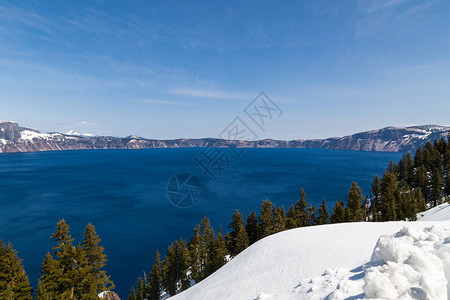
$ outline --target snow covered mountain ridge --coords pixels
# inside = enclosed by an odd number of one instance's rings
[[[450,299],[450,204],[446,203],[421,214],[421,219],[415,222],[345,223],[298,228],[281,232],[262,239],[243,251],[220,269],[196,285],[169,299],[180,300],[198,300],[202,299],[233,300],[347,299]]]
[[[238,147],[261,148],[315,148],[341,150],[370,151],[398,151],[402,152],[413,151],[428,141],[448,137],[450,126],[431,125],[404,127],[406,128],[391,127],[359,133],[343,137],[335,137],[326,139],[298,140],[287,141],[267,139],[255,141],[227,140],[211,138],[162,140],[148,139],[131,135],[125,138],[106,136],[94,136],[90,134],[81,134],[72,130],[66,133],[42,133],[37,130],[21,127],[17,123],[3,120],[0,124],[0,152],[25,152],[59,150],[104,149],[134,149],[157,148],[194,147]]]

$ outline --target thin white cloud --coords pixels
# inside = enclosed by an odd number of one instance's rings
[[[147,99],[139,99],[138,102],[148,103],[157,104],[169,105],[184,106],[188,106],[192,104],[186,102],[170,101],[165,100]]]
[[[401,67],[390,70],[391,73],[404,72],[419,70],[435,69],[438,68],[445,67],[450,65],[450,62],[445,59],[439,61],[427,63]]]
[[[232,92],[220,90],[207,89],[189,88],[178,88],[171,91],[171,93],[182,96],[202,98],[219,99],[249,99],[253,96],[244,93]]]
[[[396,7],[402,5],[402,4],[407,2],[411,0],[391,0],[387,2],[382,5],[382,8],[389,8]]]
[[[78,123],[78,125],[87,126],[94,126],[98,125],[98,123],[94,123],[86,121],[82,121]]]

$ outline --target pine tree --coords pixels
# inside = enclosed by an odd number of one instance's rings
[[[254,243],[258,240],[258,231],[259,233],[258,224],[258,218],[254,210],[248,215],[246,225],[245,227],[249,241],[249,245],[253,244]]]
[[[307,208],[308,218],[308,226],[312,226],[316,224],[316,218],[317,220],[316,211],[316,207],[314,206],[310,206]]]
[[[425,151],[424,154],[425,162],[425,166],[426,164],[428,170],[431,171],[434,169],[439,169],[442,164],[441,154],[439,152],[436,146],[430,143],[432,142],[427,142],[424,147]]]
[[[362,202],[364,199],[364,197],[361,190],[357,184],[356,182],[352,182],[347,198],[347,217],[348,217],[347,221],[352,222],[359,222],[363,220],[363,217]]]
[[[381,219],[380,210],[380,205],[381,199],[380,201],[381,195],[381,181],[377,174],[372,182],[372,186],[371,190],[372,194],[371,203],[371,209],[373,217],[373,221],[377,222],[382,220]]]
[[[416,151],[414,157],[414,164],[415,168],[417,168],[424,164],[424,155],[423,150],[421,146],[419,146]]]
[[[137,300],[137,297],[136,292],[134,287],[132,287],[130,291],[130,295],[129,293],[127,300]]]
[[[419,188],[415,190],[415,197],[417,201],[417,210],[418,212],[422,212],[427,210],[426,202],[420,189],[421,188]]]
[[[148,282],[149,289],[147,293],[148,297],[148,299],[146,300],[159,300],[161,295],[162,272],[161,269],[160,255],[158,251],[156,251],[155,257],[155,261],[152,267],[152,269],[149,275],[149,284]]]
[[[136,294],[137,300],[143,300],[144,298],[144,285],[143,281],[141,277],[138,278],[137,286],[137,290]]]
[[[406,197],[407,201],[405,210],[406,212],[406,218],[410,221],[416,221],[417,219],[417,214],[419,211],[419,201],[418,192],[413,189],[411,189],[407,191]]]
[[[230,237],[230,242],[229,244],[230,248],[228,249],[231,255],[231,256],[235,256],[241,252],[248,247],[249,243],[248,237],[245,228],[242,214],[237,210],[233,213],[232,221],[229,226],[231,230],[229,237]]]
[[[178,276],[177,253],[178,241],[175,241],[175,243],[171,244],[168,248],[166,255],[162,263],[162,286],[170,296],[176,295],[177,288]]]
[[[346,221],[345,210],[344,203],[339,199],[336,203],[333,209],[333,212],[330,219],[331,223],[342,223]]]
[[[290,229],[297,228],[296,212],[295,209],[294,205],[291,205],[288,210],[286,217],[286,229]]]
[[[402,186],[403,182],[401,182],[400,184],[399,182],[399,187],[395,192],[395,201],[396,205],[395,208],[396,220],[403,220],[407,218],[407,209],[408,201],[406,193],[406,189]]]
[[[397,219],[396,212],[396,198],[398,187],[398,182],[394,173],[386,172],[383,176],[381,183],[381,203],[380,207],[381,215],[381,221],[391,221]]]
[[[283,231],[285,230],[286,216],[284,207],[282,206],[278,208],[278,207],[273,206],[272,213],[273,223],[272,230],[272,234]]]
[[[300,194],[298,199],[295,204],[296,217],[297,227],[301,227],[308,226],[309,224],[307,207],[309,206],[307,201],[306,194],[303,188],[301,188]]]
[[[273,219],[272,212],[273,204],[268,200],[264,200],[262,204],[261,205],[261,210],[258,222],[259,232],[259,239],[263,238],[271,234],[272,233],[273,225]]]
[[[181,282],[181,291],[183,291],[189,288],[189,281],[188,270],[190,266],[190,253],[188,249],[188,247],[185,241],[181,238],[179,243],[178,256],[178,262],[180,275],[179,279]],[[222,239],[223,241],[223,236]]]
[[[430,201],[432,201],[434,207],[441,203],[442,199],[442,177],[440,172],[438,168],[434,168],[432,172],[431,179]]]
[[[192,277],[197,283],[204,279],[206,275],[206,271],[207,267],[210,262],[210,251],[214,238],[214,231],[211,226],[209,219],[205,217],[202,220],[201,224],[195,227],[194,231],[194,235],[191,239],[189,245],[190,255],[192,259]]]
[[[57,285],[56,290],[53,295],[56,298],[62,298],[73,299],[76,293],[75,288],[82,282],[79,274],[80,262],[77,256],[78,253],[72,243],[73,239],[70,233],[69,227],[64,219],[63,219],[56,224],[57,231],[51,236],[57,244],[53,248],[53,254],[56,258],[57,262],[57,267],[60,271],[55,274],[59,275],[55,278],[55,282]]]
[[[48,251],[42,263],[41,274],[42,274],[39,280],[38,287],[36,295],[36,300],[46,300],[53,299],[57,297],[58,289],[58,280],[62,275],[62,271],[59,267],[58,260],[57,262]]]
[[[428,178],[428,172],[425,166],[424,165],[420,165],[417,169],[415,176],[414,187],[420,188],[426,200],[427,201],[429,197]]]
[[[211,262],[210,267],[207,273],[210,275],[223,266],[226,262],[227,249],[225,243],[221,227],[214,241],[213,246],[211,250]]]
[[[392,161],[390,161],[388,165],[387,172],[392,173],[396,175],[398,174],[398,168],[396,164]]]
[[[445,195],[450,196],[450,163],[448,163],[446,167],[445,185],[444,189],[444,193]],[[450,153],[450,150],[449,151]]]
[[[91,222],[86,227],[84,234],[84,239],[81,245],[84,252],[86,253],[87,265],[82,267],[86,268],[87,274],[83,276],[83,281],[82,292],[83,298],[90,299],[88,298],[93,298],[101,292],[113,289],[114,285],[110,278],[102,268],[106,265],[107,258],[103,251],[104,251],[104,247],[100,245],[101,240]]]
[[[0,238],[0,299],[11,300],[33,300],[31,293],[32,291],[28,277],[26,274],[22,264],[22,260],[18,256],[17,251],[13,249],[10,243],[6,246]]]
[[[328,209],[326,205],[325,198],[324,200],[323,198],[322,203],[319,207],[318,213],[317,224],[318,225],[328,224],[330,215],[329,217]]]
[[[406,176],[406,177],[404,180],[411,186],[414,180],[414,163],[412,155],[408,152],[405,157]]]
[[[194,229],[194,233],[189,243],[189,248],[191,260],[191,273],[192,279],[196,282],[200,282],[202,275],[201,251],[201,244],[199,232],[200,230],[200,225],[197,225]]]
[[[205,217],[201,223],[200,231],[201,245],[201,250],[200,255],[201,253],[202,274],[201,279],[208,277],[207,270],[211,261],[211,251],[213,244],[215,236],[214,230],[210,224],[210,220]]]

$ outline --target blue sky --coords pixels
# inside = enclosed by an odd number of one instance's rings
[[[45,131],[66,131],[73,129],[79,132],[121,136],[135,134],[151,138],[215,137],[263,90],[285,111],[283,115],[269,124],[266,132],[258,132],[258,136],[282,139],[317,138],[343,135],[392,125],[399,126],[415,124],[450,124],[450,32],[450,1],[416,1],[410,0],[358,1],[168,1],[0,1],[0,120],[14,120],[25,126]]]

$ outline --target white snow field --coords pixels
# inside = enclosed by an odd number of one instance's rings
[[[180,300],[223,300],[241,299],[245,300],[332,299],[450,299],[447,279],[450,279],[450,204],[444,204],[421,214],[421,220],[416,222],[356,223],[350,223],[316,226],[289,230],[264,238],[248,248],[216,272],[198,284],[169,299]]]

